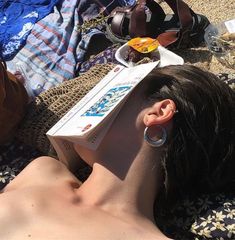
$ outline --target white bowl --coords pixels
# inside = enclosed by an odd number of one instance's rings
[[[171,51],[161,46],[159,46],[158,49],[160,56],[160,62],[158,66],[158,67],[162,67],[170,65],[180,65],[184,64],[184,59]],[[130,46],[128,46],[128,43],[126,43],[120,47],[116,52],[115,54],[115,58],[122,64],[127,67],[131,67],[135,64],[134,63],[130,62],[127,62],[125,59],[125,53],[129,50]]]

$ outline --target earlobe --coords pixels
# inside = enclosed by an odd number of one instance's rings
[[[153,125],[156,124],[162,124],[167,122],[171,120],[173,117],[176,111],[176,106],[173,100],[169,99],[164,99],[163,101],[157,102],[152,106],[148,109],[145,115],[143,120],[145,125],[148,127]]]

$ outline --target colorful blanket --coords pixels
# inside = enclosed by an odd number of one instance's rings
[[[50,13],[53,9],[54,5],[58,3],[59,0],[36,0],[38,1],[30,0],[19,0],[15,1],[0,1],[0,58],[5,60],[9,60],[13,58],[17,52],[25,43],[26,39],[34,25],[38,21],[43,18]]]
[[[21,72],[26,80],[25,84],[29,94],[33,97],[37,96],[40,93],[66,80],[73,78],[84,58],[84,56],[89,47],[90,39],[95,35],[105,36],[102,30],[98,27],[91,28],[85,32],[81,31],[78,27],[88,20],[96,17],[101,11],[106,15],[117,6],[132,4],[135,0],[115,0],[111,1],[105,0],[62,0],[54,7],[54,11],[36,23],[27,39],[26,45],[22,48],[14,58],[8,65],[11,71],[17,70]]]

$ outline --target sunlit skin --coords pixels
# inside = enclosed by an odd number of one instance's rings
[[[3,191],[0,196],[0,202],[1,206],[0,213],[1,239],[13,240],[24,239],[56,239],[61,240],[66,239],[91,239],[114,240],[118,239],[139,240],[147,239],[152,240],[168,239],[157,227],[154,222],[153,209],[154,201],[163,183],[163,178],[160,160],[163,148],[154,148],[148,145],[143,139],[143,133],[146,126],[152,127],[157,124],[161,124],[167,131],[170,136],[172,121],[176,108],[174,102],[168,99],[152,104],[148,104],[141,99],[143,88],[137,90],[131,95],[99,147],[96,151],[92,151],[78,145],[74,146],[76,150],[83,160],[93,167],[93,171],[87,180],[82,184],[68,169],[65,165],[50,157],[40,157],[28,165]]]

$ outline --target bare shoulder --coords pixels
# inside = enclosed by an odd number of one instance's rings
[[[51,184],[56,182],[67,181],[72,181],[79,182],[79,181],[67,168],[64,164],[57,160],[53,158],[47,156],[44,156],[37,158],[27,165],[16,178],[5,187],[4,192],[7,191],[12,190],[16,188],[22,188],[26,186],[32,186],[44,184]]]
[[[42,156],[33,160],[32,162],[27,165],[25,169],[21,172],[21,174],[25,174],[26,173],[33,176],[36,174],[37,176],[39,175],[43,175],[45,178],[48,174],[50,176],[53,174],[57,174],[62,172],[66,172],[68,171],[65,165],[59,161],[54,158],[46,156]]]

